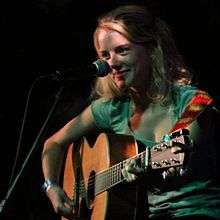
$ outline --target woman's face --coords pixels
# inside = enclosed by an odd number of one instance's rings
[[[97,35],[98,46],[97,51],[100,58],[106,60],[110,66],[112,70],[110,74],[111,77],[120,90],[123,90],[129,87],[137,87],[144,84],[143,80],[146,81],[146,76],[148,71],[147,64],[148,58],[146,50],[142,45],[135,44],[131,43],[128,39],[118,32],[113,30],[107,29],[100,29]]]

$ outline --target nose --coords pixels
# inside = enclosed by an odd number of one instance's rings
[[[117,70],[120,70],[121,68],[122,63],[121,62],[118,56],[116,55],[118,54],[111,54],[110,59],[109,58],[108,63],[111,68],[111,69],[115,70],[113,69]]]

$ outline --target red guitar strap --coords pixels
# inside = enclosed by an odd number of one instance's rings
[[[185,110],[182,114],[180,119],[179,119],[171,130],[170,133],[171,133],[177,130],[182,129],[186,127],[192,123],[205,109],[205,108],[213,102],[213,100],[206,92],[199,90],[198,90],[191,100],[187,106]]]

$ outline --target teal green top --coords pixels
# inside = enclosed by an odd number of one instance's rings
[[[179,181],[174,180],[174,182],[171,181],[168,185],[164,184],[167,180],[159,180],[163,182],[158,184],[165,187],[160,189],[160,187],[155,190],[152,186],[148,195],[150,218],[165,216],[171,216],[176,217],[198,215],[204,215],[220,219],[220,189],[219,185],[214,184],[214,179],[216,175],[217,169],[215,161],[216,155],[215,148],[215,144],[210,135],[204,133],[204,137],[199,145],[199,149],[198,154],[193,155],[190,161],[192,161],[189,168],[190,177],[182,177],[178,176]],[[101,129],[107,132],[111,132],[121,134],[133,135],[137,139],[149,147],[153,146],[155,144],[153,141],[144,139],[144,138],[130,129],[129,124],[129,120],[132,114],[130,97],[124,97],[122,98],[118,98],[107,100],[103,99],[99,99],[92,102],[91,106],[96,125]],[[197,90],[197,87],[187,86],[181,86],[179,87],[174,87],[172,91],[173,102],[173,106],[171,114],[173,125],[178,119]]]

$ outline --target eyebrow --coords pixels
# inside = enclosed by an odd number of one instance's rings
[[[122,47],[131,47],[131,43],[126,43],[128,44],[122,44],[115,47],[116,49]],[[106,52],[106,50],[98,50],[99,54],[100,53]]]

